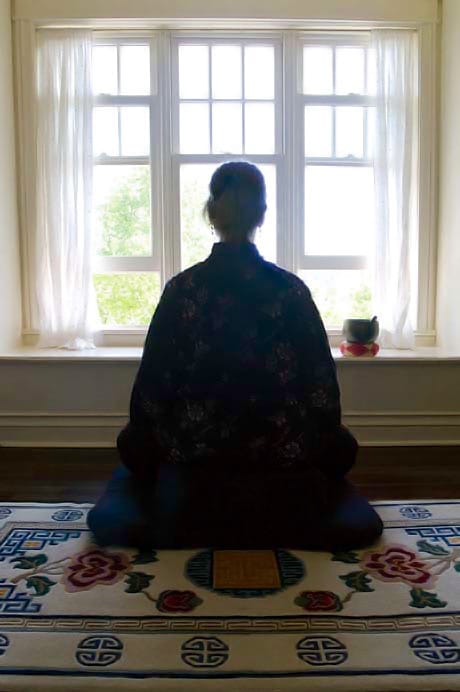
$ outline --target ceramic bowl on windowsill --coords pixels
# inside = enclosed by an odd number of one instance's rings
[[[340,345],[341,355],[355,357],[364,356],[371,357],[376,355],[380,349],[376,342],[379,332],[379,325],[377,317],[375,316],[371,319],[348,319],[344,321],[342,332],[345,339]]]

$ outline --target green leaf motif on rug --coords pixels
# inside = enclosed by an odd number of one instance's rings
[[[440,545],[432,544],[425,540],[417,540],[417,546],[421,551],[426,552],[432,555],[437,556],[450,555],[450,552]]]
[[[126,593],[139,593],[149,586],[154,577],[153,575],[148,575],[144,573],[140,572],[132,572],[127,575],[125,583],[127,584],[128,588],[124,589]]]
[[[11,559],[12,563],[16,562],[15,569],[35,569],[40,566],[47,562],[47,556],[44,554],[40,554],[33,556],[23,556]]]
[[[342,552],[338,552],[333,554],[332,561],[336,561],[345,563],[350,564],[356,564],[360,562],[360,559],[355,551],[344,551]]]
[[[49,593],[51,587],[57,583],[45,576],[37,576],[35,575],[28,578],[26,582],[27,588],[35,589],[35,596],[43,596]]]
[[[369,586],[371,579],[366,571],[356,571],[355,572],[351,572],[345,575],[341,575],[340,579],[345,582],[346,585],[356,591],[363,592],[372,592],[375,590]]]
[[[133,564],[147,564],[152,563],[158,561],[157,552],[156,550],[148,550],[150,551],[140,552],[135,556],[131,562]]]
[[[432,608],[442,608],[447,606],[447,602],[441,601],[436,594],[425,591],[423,589],[413,588],[410,592],[412,600],[409,605],[416,608],[423,608],[427,607]]]

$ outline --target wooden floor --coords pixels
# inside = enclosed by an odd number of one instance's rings
[[[5,502],[41,501],[46,502],[92,502],[96,500],[112,470],[118,463],[116,449],[54,449],[0,448],[0,501]],[[361,448],[357,463],[349,477],[367,497],[373,500],[388,499],[443,499],[460,498],[460,447],[385,447],[381,448]]]

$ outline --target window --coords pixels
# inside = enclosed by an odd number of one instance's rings
[[[155,172],[151,152],[153,141],[157,134],[158,109],[151,68],[152,54],[152,39],[97,39],[93,49],[93,77],[94,99],[93,119],[94,181],[93,188],[94,284],[102,324],[123,326],[148,324],[161,292],[160,269],[158,259],[158,237],[157,206],[152,179]]]
[[[224,160],[244,158],[258,165],[266,178],[269,208],[264,225],[255,240],[263,256],[298,274],[307,283],[330,331],[340,327],[345,317],[370,317],[371,299],[368,254],[375,230],[372,146],[375,103],[375,68],[367,31],[337,32],[200,33],[160,31],[146,36],[95,33],[93,56],[94,110],[94,282],[101,317],[107,328],[137,327],[143,333],[166,281],[174,274],[207,257],[215,238],[201,215],[213,170]]]

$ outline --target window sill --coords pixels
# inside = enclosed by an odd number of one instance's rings
[[[0,361],[9,360],[17,360],[33,362],[41,362],[45,361],[54,362],[60,361],[71,362],[90,362],[94,361],[103,362],[139,362],[143,351],[142,347],[121,346],[98,347],[93,349],[73,350],[54,348],[42,348],[31,346],[23,346],[0,354]]]
[[[45,349],[29,346],[23,346],[0,354],[0,361],[47,362],[139,362],[142,355],[142,347],[124,346],[98,347],[94,349],[86,349],[79,351],[72,351],[65,349]],[[342,363],[351,363],[362,362],[368,363],[427,362],[460,361],[460,352],[448,351],[439,347],[419,347],[414,350],[404,350],[382,349],[376,357],[363,357],[355,358],[342,356],[338,348],[333,347],[331,351],[335,360]]]

